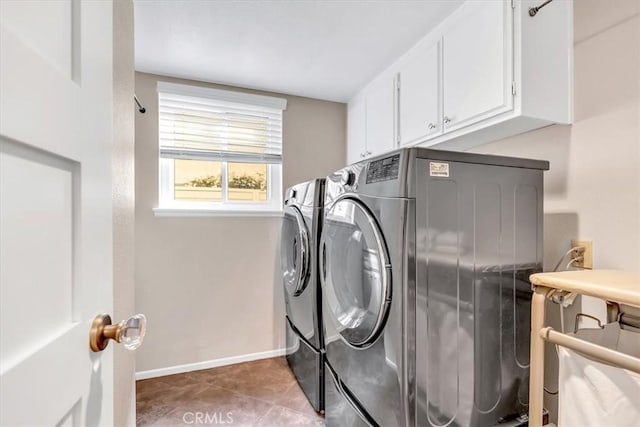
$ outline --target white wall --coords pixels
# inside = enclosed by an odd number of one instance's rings
[[[545,254],[544,258],[545,270],[552,269],[560,256],[569,248],[572,237],[594,241],[594,268],[621,269],[640,273],[640,5],[640,1],[630,0],[601,1],[597,0],[575,0],[574,5],[575,45],[575,118],[573,126],[552,126],[478,147],[473,152],[536,158],[550,160],[552,169],[545,174]],[[546,385],[552,391],[556,389],[557,359],[552,346],[548,346],[548,365]],[[576,313],[579,309],[600,315],[604,315],[604,303],[586,299],[571,310]],[[557,323],[557,308],[548,309],[551,323]],[[547,396],[550,409],[555,413],[555,399]],[[540,13],[549,12],[544,8]]]
[[[135,230],[136,310],[148,316],[148,332],[144,345],[136,351],[137,372],[285,348],[283,292],[279,272],[279,244],[281,219],[272,217],[223,217],[177,218],[154,217],[152,210],[158,203],[158,129],[156,84],[159,80],[214,87],[223,86],[163,77],[136,72],[136,93],[147,109],[146,115],[136,114],[136,226]],[[317,177],[325,176],[343,166],[345,161],[346,104],[275,94],[288,99],[287,108],[283,116],[283,187]]]

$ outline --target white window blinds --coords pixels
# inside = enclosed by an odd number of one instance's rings
[[[286,107],[286,100],[272,97],[160,82],[158,86],[160,158],[213,160],[252,163],[281,163],[282,155],[282,112]]]

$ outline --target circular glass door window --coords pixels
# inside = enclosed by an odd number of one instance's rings
[[[391,296],[391,280],[389,260],[383,236],[374,217],[362,203],[354,199],[345,198],[338,201],[327,210],[322,239],[323,273],[323,285],[329,314],[333,316],[341,336],[349,345],[360,348],[365,348],[373,344],[383,329]]]
[[[284,219],[281,234],[281,256],[280,258],[283,281],[285,288],[290,295],[297,296],[301,294],[304,290],[308,281],[309,267],[309,247],[308,234],[303,217],[298,208],[291,206],[286,206],[284,213]]]

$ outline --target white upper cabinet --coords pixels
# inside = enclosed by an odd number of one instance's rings
[[[440,76],[441,64],[441,40],[430,43],[424,43],[409,53],[399,66],[398,73],[398,123],[399,145],[403,146],[425,138],[433,137],[442,133]]]
[[[401,56],[350,101],[348,111],[350,128],[357,126],[359,130],[348,134],[348,161],[352,162],[402,146],[418,145],[446,149],[463,150],[488,142],[556,123],[567,124],[572,122],[573,100],[573,1],[552,1],[533,17],[529,16],[529,9],[539,5],[539,0],[468,0],[407,52]]]
[[[349,102],[347,112],[348,116],[347,129],[347,160],[349,163],[353,163],[363,158],[366,151],[366,105],[363,98],[357,98]]]
[[[444,76],[443,81],[445,130],[449,131],[493,115],[512,109],[512,52],[511,33],[512,10],[509,2],[495,1],[470,1],[462,5],[445,27],[443,37],[444,50],[443,59]]]
[[[366,92],[366,147],[365,156],[376,154],[392,149],[395,143],[394,130],[394,122],[395,110],[394,101],[395,81],[393,76],[385,76],[373,82]]]
[[[385,74],[380,76],[361,91],[359,95],[351,100],[348,105],[347,140],[347,161],[351,163],[394,149],[396,143],[395,122],[395,92],[396,88],[395,75],[391,74]]]

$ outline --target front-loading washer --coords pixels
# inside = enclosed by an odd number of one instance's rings
[[[286,310],[286,359],[304,393],[315,410],[319,412],[324,412],[324,346],[318,264],[318,244],[322,227],[325,179],[317,179],[293,186],[285,192],[284,216],[281,234],[281,255],[280,259]]]

